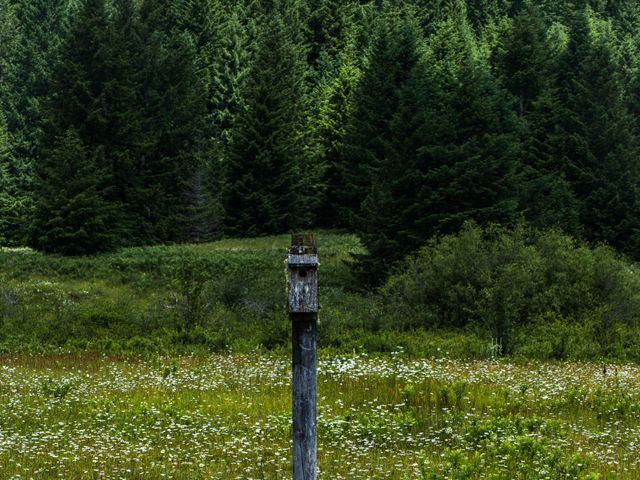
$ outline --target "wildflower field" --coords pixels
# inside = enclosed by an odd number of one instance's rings
[[[405,358],[401,352],[386,356],[338,356],[320,353],[318,402],[319,477],[325,479],[551,479],[570,478],[631,479],[640,477],[640,367],[579,363],[509,363],[501,361],[421,360]],[[178,356],[147,359],[119,359],[96,355],[37,356],[13,355],[2,357],[0,364],[0,479],[162,479],[290,479],[290,361],[283,355],[229,353],[209,356]]]

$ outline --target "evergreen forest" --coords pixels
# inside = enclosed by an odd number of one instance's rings
[[[463,229],[503,227],[556,232],[593,247],[605,244],[631,263],[640,258],[640,6],[635,0],[137,0],[0,0],[0,247],[28,246],[43,253],[77,256],[112,252],[125,247],[208,242],[225,238],[256,237],[313,229],[355,233],[365,248],[351,255],[352,269],[365,289],[377,288],[407,265],[404,259],[435,238],[457,234]]]
[[[573,479],[580,480],[640,480],[640,0],[0,0],[0,479],[315,479],[317,475],[292,474],[292,462],[316,462],[319,480]],[[292,234],[314,233],[320,262],[317,275],[307,275],[307,264],[285,265]],[[315,306],[302,292],[318,277],[319,313],[288,312],[287,289]]]

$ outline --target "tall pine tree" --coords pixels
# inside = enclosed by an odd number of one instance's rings
[[[43,102],[49,90],[48,80],[53,63],[51,59],[58,47],[64,18],[64,0],[11,0],[2,2],[0,9],[0,109],[4,112],[12,163],[7,167],[12,180],[14,204],[6,233],[7,241],[12,244],[24,244],[27,240],[30,218],[33,211],[32,195],[33,191],[38,139],[42,133],[43,111]]]
[[[359,257],[358,267],[364,280],[373,285],[382,280],[392,264],[404,256],[416,246],[414,227],[414,214],[413,207],[420,184],[417,153],[424,140],[424,135],[429,133],[422,130],[425,112],[425,84],[421,81],[425,72],[419,54],[421,39],[418,23],[411,8],[389,13],[390,17],[385,23],[392,26],[386,33],[391,40],[386,46],[393,46],[386,63],[407,70],[393,72],[396,82],[395,89],[389,91],[395,102],[388,112],[389,119],[378,119],[378,125],[385,127],[377,132],[380,136],[379,150],[372,150],[373,155],[367,166],[370,182],[367,193],[353,218],[353,224],[367,249],[369,254]]]
[[[412,15],[405,9],[390,9],[378,21],[368,60],[354,96],[354,105],[351,120],[346,130],[340,161],[336,164],[338,181],[332,194],[338,225],[353,225],[357,221],[354,216],[369,192],[371,186],[373,169],[378,167],[385,157],[387,147],[392,140],[393,133],[390,125],[393,117],[398,108],[400,91],[409,78],[418,58],[416,50],[417,32],[414,24],[407,19]]]
[[[567,140],[567,175],[581,204],[580,218],[587,238],[592,241],[605,242],[629,254],[635,258],[640,258],[640,246],[637,239],[640,226],[640,155],[636,121],[629,111],[624,96],[624,90],[615,38],[610,23],[601,19],[587,9],[574,21],[570,44],[564,60],[563,83],[563,95],[568,111],[566,122]]]
[[[101,99],[108,74],[104,55],[107,36],[108,23],[104,0],[83,0],[77,15],[65,38],[53,71],[51,82],[52,91],[46,105],[44,128],[37,167],[37,183],[35,195],[35,210],[30,241],[32,246],[42,251],[66,254],[87,254],[110,249],[117,245],[118,227],[115,214],[116,206],[109,203],[106,196],[111,182],[111,169],[106,156],[107,150],[102,142],[107,126],[102,109]]]
[[[514,113],[512,98],[501,87],[491,72],[486,58],[478,47],[473,33],[464,17],[457,16],[443,22],[429,40],[427,58],[429,73],[426,78],[433,84],[434,93],[425,131],[430,133],[420,151],[424,174],[422,187],[417,197],[422,214],[416,222],[416,227],[427,238],[435,234],[456,232],[467,219],[482,223],[513,223],[518,217],[517,192],[520,186],[522,124]]]
[[[103,151],[89,149],[84,146],[78,133],[72,127],[67,132],[57,139],[53,148],[49,150],[47,159],[38,165],[39,187],[36,192],[36,209],[34,217],[31,246],[43,252],[67,255],[87,255],[111,250],[120,242],[115,225],[117,218],[114,214],[116,209],[115,205],[107,200],[108,184],[105,179]]]
[[[559,227],[570,233],[578,235],[582,230],[579,221],[579,206],[570,184],[566,178],[566,162],[564,148],[565,133],[561,121],[566,111],[560,100],[556,84],[556,73],[559,62],[558,55],[551,41],[542,12],[537,6],[527,2],[515,15],[509,28],[501,39],[494,57],[498,73],[506,87],[517,100],[518,113],[526,121],[528,128],[523,147],[523,181],[520,202],[525,219],[539,228]]]
[[[12,158],[8,134],[4,117],[0,111],[0,246],[11,245],[11,227],[14,223],[14,218],[16,211],[16,203],[14,183],[11,173]]]
[[[242,236],[284,232],[290,229],[310,225],[313,220],[318,185],[317,178],[323,173],[314,165],[305,165],[305,79],[306,73],[305,50],[301,48],[302,34],[298,7],[287,2],[276,1],[263,22],[258,41],[258,49],[244,95],[246,106],[239,116],[230,147],[225,196],[226,226],[229,234]]]

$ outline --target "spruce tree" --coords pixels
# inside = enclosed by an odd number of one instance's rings
[[[521,197],[521,209],[526,220],[540,228],[559,227],[572,234],[579,235],[582,230],[579,221],[579,206],[570,184],[566,178],[564,143],[566,133],[563,129],[561,120],[566,113],[555,86],[559,59],[549,37],[544,18],[539,8],[527,2],[515,15],[509,28],[501,39],[494,57],[498,73],[504,85],[517,100],[517,111],[529,127],[523,145],[523,163]]]
[[[27,240],[30,218],[33,210],[32,193],[34,186],[34,172],[37,155],[38,140],[42,132],[43,112],[43,102],[49,90],[48,82],[55,52],[58,47],[64,15],[64,0],[4,0],[0,6],[0,98],[0,108],[4,113],[11,154],[11,163],[8,167],[14,190],[13,197],[15,201],[11,220],[7,227],[10,244],[24,244]]]
[[[0,112],[0,246],[10,245],[12,235],[11,228],[15,221],[15,216],[17,208],[15,194],[14,180],[11,174],[12,156],[8,133],[2,112]]]
[[[342,185],[340,168],[341,156],[343,151],[346,132],[353,115],[354,106],[354,96],[362,71],[348,58],[338,69],[337,75],[325,84],[320,86],[317,115],[314,122],[314,126],[319,143],[317,155],[317,162],[325,166],[325,174],[323,182],[326,189],[318,211],[318,224],[325,227],[333,227],[338,225],[336,215],[340,207],[339,200],[339,189]]]
[[[567,110],[560,100],[558,90],[551,86],[539,94],[532,103],[531,112],[527,115],[528,131],[524,143],[523,159],[524,167],[520,201],[524,217],[530,224],[541,229],[546,229],[552,227],[559,228],[570,234],[580,238],[584,232],[583,226],[580,221],[580,202],[576,196],[573,185],[567,178],[568,159],[566,149],[566,140],[569,135],[563,125]]]
[[[176,27],[175,11],[165,2],[157,0],[144,0],[139,7],[140,21],[140,36],[144,41],[139,59],[139,76],[138,95],[141,100],[140,115],[142,137],[135,160],[136,174],[125,208],[139,218],[140,240],[145,243],[151,243],[183,239],[184,214],[189,181],[200,166],[207,151],[207,144],[203,137],[206,99],[204,88],[197,74],[196,59],[196,49],[191,36]]]
[[[222,23],[218,26],[218,40],[213,48],[210,69],[211,81],[208,92],[208,122],[212,129],[212,135],[215,142],[217,157],[220,162],[225,163],[228,157],[230,144],[239,114],[245,107],[245,102],[243,97],[251,67],[255,54],[256,34],[256,21],[254,9],[239,1],[237,4],[225,10],[225,15],[216,20]]]
[[[105,129],[94,141],[108,149],[108,156],[112,177],[112,187],[110,200],[122,206],[118,221],[118,228],[127,239],[127,244],[140,244],[148,242],[149,236],[143,212],[138,201],[139,189],[143,188],[140,172],[141,160],[147,152],[148,121],[145,115],[144,93],[143,89],[146,51],[145,46],[145,35],[137,9],[133,0],[113,0],[113,7],[103,46],[103,56],[104,68],[107,73],[97,103],[101,114],[105,119]]]
[[[338,225],[353,225],[356,221],[354,215],[369,192],[372,180],[372,172],[385,158],[387,147],[392,140],[391,120],[398,108],[400,91],[408,79],[418,59],[416,50],[417,32],[409,11],[390,10],[379,19],[368,59],[354,97],[354,105],[351,120],[346,130],[340,161],[336,165],[339,181],[335,187],[334,200]]]
[[[465,221],[472,220],[481,223],[514,223],[518,217],[518,198],[522,126],[514,112],[512,98],[501,87],[491,72],[488,61],[477,44],[463,8],[438,24],[421,61],[414,60],[408,76],[394,93],[396,105],[388,116],[384,140],[377,143],[378,150],[369,150],[371,187],[362,204],[355,225],[369,253],[359,259],[359,267],[365,278],[375,285],[383,279],[393,265],[434,235],[457,231]],[[417,58],[415,34],[413,36],[413,58]]]
[[[54,67],[51,82],[52,91],[46,103],[44,129],[39,149],[40,156],[36,170],[35,210],[30,241],[33,247],[43,251],[67,254],[88,254],[117,247],[118,228],[115,204],[109,204],[107,196],[111,182],[112,172],[103,140],[108,126],[102,108],[101,99],[108,74],[104,58],[108,24],[104,0],[83,0],[76,17],[65,38]]]
[[[423,186],[417,196],[422,214],[416,222],[416,228],[427,238],[435,234],[456,232],[465,221],[473,220],[481,224],[492,223],[511,224],[518,218],[517,192],[520,186],[522,124],[515,115],[512,98],[501,87],[491,73],[487,60],[477,47],[474,35],[464,18],[459,17],[443,22],[430,39],[427,57],[429,72],[426,78],[432,83],[433,94],[431,111],[424,129],[429,135],[420,150],[420,161],[423,167]]]
[[[310,45],[308,59],[310,65],[314,65],[323,53],[332,58],[344,49],[353,13],[354,7],[352,2],[340,0],[311,0],[309,7],[309,11],[307,31],[308,43]]]
[[[531,111],[532,103],[540,94],[544,90],[550,86],[553,80],[554,68],[552,50],[547,37],[547,30],[541,10],[532,4],[528,4],[512,18],[510,27],[505,33],[495,54],[498,72],[503,84],[518,101],[518,112],[522,116]]]
[[[563,91],[568,111],[565,127],[568,133],[567,144],[567,176],[581,204],[580,218],[588,240],[607,243],[629,254],[635,258],[640,258],[640,247],[637,240],[637,235],[640,224],[640,198],[639,193],[640,178],[639,143],[636,121],[629,111],[625,100],[615,39],[610,24],[586,10],[573,25],[572,38],[565,58]]]
[[[508,0],[467,0],[467,8],[470,22],[479,33],[488,23],[489,23],[506,14],[510,3]]]
[[[399,81],[392,93],[396,103],[389,112],[390,117],[383,130],[378,131],[383,140],[368,166],[371,183],[362,202],[353,218],[354,226],[368,251],[367,255],[359,257],[357,267],[368,284],[374,285],[381,281],[388,272],[390,266],[420,244],[413,237],[420,234],[414,231],[413,207],[420,184],[417,160],[417,153],[424,141],[423,125],[425,110],[425,86],[422,81],[424,70],[419,57],[420,34],[418,24],[412,10],[408,9],[397,13],[389,20],[396,23],[388,33],[396,44],[393,49],[387,65],[396,63],[397,68],[407,68],[406,76],[399,79],[405,72],[392,72]]]
[[[207,168],[205,164],[193,171],[191,178],[187,181],[187,189],[185,193],[185,209],[183,217],[182,235],[181,240],[193,243],[199,243],[208,242],[220,238],[223,228],[222,222],[224,217],[221,204],[215,194],[218,190],[212,190],[211,173]],[[215,176],[220,172],[216,171]]]
[[[266,16],[259,35],[256,58],[251,70],[244,95],[246,108],[239,115],[230,148],[225,194],[226,229],[230,234],[241,236],[277,233],[312,224],[316,199],[317,176],[323,174],[314,166],[305,164],[305,148],[304,141],[306,104],[305,99],[306,52],[301,47],[301,28],[297,8],[284,2],[275,2],[273,10]]]
[[[54,144],[46,158],[42,159],[38,166],[38,188],[36,192],[36,210],[34,216],[31,245],[40,251],[65,255],[85,255],[112,250],[119,242],[113,227],[115,206],[106,199],[108,186],[103,168],[104,162],[102,150],[94,150],[86,148],[76,130],[70,127]]]

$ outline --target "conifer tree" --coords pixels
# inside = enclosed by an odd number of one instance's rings
[[[206,112],[204,89],[196,72],[196,50],[190,35],[176,28],[175,11],[165,2],[157,0],[144,0],[140,7],[140,38],[144,39],[139,71],[140,82],[138,95],[141,100],[142,144],[136,159],[136,182],[126,207],[140,217],[141,238],[146,244],[162,241],[174,241],[181,238],[186,195],[189,181],[203,160],[207,147],[203,134],[203,124]]]
[[[57,140],[46,159],[38,164],[39,181],[36,193],[36,209],[34,217],[31,245],[42,252],[69,255],[85,255],[111,250],[118,244],[117,233],[114,229],[114,204],[109,202],[105,190],[109,187],[104,181],[106,175],[101,170],[104,163],[102,150],[91,151],[84,146],[78,133],[73,128],[69,128],[66,133]]]
[[[580,219],[580,205],[571,183],[567,178],[567,170],[568,162],[565,142],[568,134],[563,125],[563,119],[567,114],[567,110],[560,100],[557,88],[551,86],[539,94],[532,104],[531,112],[527,115],[528,131],[523,147],[523,182],[520,199],[524,217],[530,224],[541,229],[552,227],[559,228],[572,235],[581,238],[584,232]]]
[[[416,203],[422,213],[414,228],[428,238],[435,234],[456,232],[466,220],[473,220],[481,224],[492,223],[511,224],[518,218],[517,192],[520,186],[522,124],[518,120],[514,112],[512,99],[501,87],[491,73],[487,60],[476,46],[474,35],[465,19],[459,17],[450,19],[439,25],[435,35],[429,39],[427,62],[429,73],[426,77],[432,84],[431,110],[424,131],[429,133],[425,145],[420,148],[423,185],[418,194]]]
[[[372,179],[372,169],[377,167],[384,159],[387,147],[392,139],[391,120],[399,106],[399,92],[409,77],[411,71],[417,61],[416,43],[417,39],[415,24],[406,19],[411,15],[405,11],[391,10],[379,20],[367,63],[355,93],[353,114],[346,131],[340,161],[336,166],[339,181],[335,189],[335,201],[338,225],[353,225],[355,221],[354,215],[369,192]]]
[[[218,27],[218,39],[212,51],[212,62],[210,68],[211,81],[208,93],[208,100],[209,122],[212,128],[212,133],[216,146],[217,157],[224,164],[228,157],[231,140],[238,116],[245,106],[243,97],[252,63],[255,55],[256,33],[256,25],[255,10],[252,5],[245,5],[245,2],[239,2],[225,11],[225,16],[217,19],[220,23]]]
[[[468,23],[465,12],[462,8],[446,20],[441,21],[430,38],[424,59],[408,70],[410,75],[396,92],[397,105],[391,113],[386,141],[379,143],[378,160],[371,162],[372,187],[362,203],[361,212],[357,220],[358,232],[369,253],[360,259],[359,267],[372,284],[380,282],[394,264],[435,234],[456,232],[467,219],[482,223],[513,223],[518,217],[517,187],[521,146],[521,125],[513,111],[511,98],[496,81]]]
[[[421,81],[425,73],[419,57],[420,31],[412,10],[406,9],[391,21],[396,22],[395,27],[389,34],[398,42],[393,51],[398,66],[408,69],[407,74],[396,86],[396,90],[392,92],[397,104],[389,111],[390,117],[384,131],[379,131],[384,137],[379,150],[368,166],[371,182],[366,195],[353,218],[354,226],[368,251],[367,256],[360,256],[357,267],[366,281],[374,285],[388,273],[389,267],[420,243],[413,238],[419,232],[412,232],[416,213],[413,209],[420,183],[417,153],[424,141],[423,123],[425,112],[425,84]],[[394,58],[389,58],[389,63],[393,64]]]
[[[51,82],[52,92],[46,103],[44,128],[36,173],[35,211],[30,242],[33,247],[43,251],[67,254],[86,254],[107,250],[116,246],[117,230],[115,205],[109,205],[106,195],[110,187],[112,174],[103,141],[107,127],[106,118],[103,114],[101,99],[108,74],[104,57],[108,26],[104,0],[84,0],[81,4],[76,18],[66,35],[53,71]]]
[[[304,132],[306,107],[304,82],[306,73],[305,52],[301,47],[301,31],[299,14],[296,6],[277,1],[265,19],[259,35],[257,55],[249,76],[244,96],[246,106],[239,116],[230,147],[225,196],[226,227],[229,234],[242,236],[281,232],[311,223],[316,199],[315,191],[318,187],[317,175],[322,173],[311,167],[305,168]]]
[[[635,119],[630,113],[625,101],[615,41],[610,23],[600,19],[587,9],[577,20],[573,26],[572,37],[565,59],[564,84],[564,96],[569,113],[566,123],[568,152],[567,176],[581,204],[580,216],[587,238],[592,241],[606,242],[636,258],[640,258],[640,247],[637,240],[637,233],[640,226],[640,193],[638,189],[640,178],[639,143]]]
[[[508,0],[467,0],[467,8],[470,22],[477,31],[481,31],[489,22],[494,21],[498,18],[506,14],[508,9],[509,4]]]
[[[386,208],[384,203],[366,200],[370,218],[378,219],[379,224],[370,231],[372,261],[378,260],[379,274],[386,274],[391,266],[433,236],[457,231],[465,221],[473,220],[479,223],[514,223],[518,214],[517,193],[520,151],[520,125],[511,108],[511,99],[499,86],[490,73],[486,60],[475,51],[473,37],[463,21],[456,26],[450,19],[440,32],[459,36],[450,45],[459,47],[448,51],[440,49],[439,39],[431,37],[426,56],[416,69],[413,81],[403,92],[402,107],[394,119],[396,131],[389,157],[392,169],[380,177],[378,184],[389,189],[387,196],[391,210],[385,215],[376,217],[375,212]],[[375,236],[376,229],[383,232],[384,242]],[[384,178],[393,180],[385,183]]]
[[[10,224],[7,226],[9,243],[24,244],[27,240],[30,218],[33,210],[32,193],[34,186],[34,172],[37,155],[37,141],[42,132],[43,110],[43,101],[48,91],[48,81],[52,64],[51,59],[58,46],[62,21],[64,0],[5,0],[0,8],[0,108],[4,113],[11,154],[11,163],[8,168],[14,190],[13,197],[15,201]]]
[[[554,69],[552,49],[548,43],[546,26],[541,11],[535,5],[527,4],[513,18],[509,29],[501,40],[496,54],[498,71],[504,85],[518,100],[518,112],[522,116],[531,111],[531,104],[543,90],[551,85],[553,80]]]
[[[104,145],[108,149],[112,186],[110,200],[122,206],[118,221],[119,230],[126,236],[128,244],[141,244],[148,240],[142,211],[138,202],[139,189],[144,188],[140,174],[140,163],[147,150],[148,121],[145,116],[145,110],[142,72],[145,72],[145,36],[139,15],[133,0],[113,0],[113,8],[106,32],[102,60],[107,73],[97,102],[102,116],[105,118],[105,130],[95,140],[96,144]]]
[[[344,49],[346,42],[353,13],[353,6],[352,2],[340,0],[311,0],[309,7],[308,26],[307,26],[309,50],[308,60],[310,65],[314,65],[323,53],[332,58]]]
[[[221,236],[223,214],[220,202],[221,175],[222,169],[221,161],[224,157],[226,144],[222,140],[220,131],[215,124],[213,98],[218,92],[216,75],[222,46],[228,39],[225,27],[229,20],[231,7],[217,0],[198,1],[192,0],[180,0],[172,4],[172,9],[179,31],[190,38],[194,51],[194,72],[198,79],[197,84],[202,90],[201,122],[197,123],[197,131],[193,130],[194,141],[191,146],[193,157],[192,163],[183,174],[184,191],[182,195],[182,211],[175,217],[180,226],[175,240],[200,243],[213,240]]]
[[[12,236],[11,227],[15,222],[14,218],[16,210],[16,204],[14,183],[10,169],[12,162],[8,133],[2,112],[0,112],[0,246],[10,245]]]
[[[318,111],[314,126],[319,143],[317,155],[317,161],[325,167],[324,185],[326,189],[318,213],[318,223],[325,227],[332,227],[338,225],[336,215],[341,206],[337,201],[341,184],[341,174],[339,170],[346,132],[353,114],[354,104],[354,95],[362,72],[351,60],[346,60],[338,69],[336,77],[320,87]]]
[[[514,16],[510,28],[505,34],[495,55],[497,70],[504,84],[517,101],[518,114],[526,120],[529,128],[523,146],[523,163],[521,197],[521,209],[526,220],[540,228],[559,227],[572,234],[579,235],[582,230],[579,221],[579,207],[571,186],[565,177],[566,169],[564,146],[564,132],[561,119],[567,113],[560,100],[556,86],[556,72],[559,62],[548,35],[543,15],[538,7],[527,2]]]

